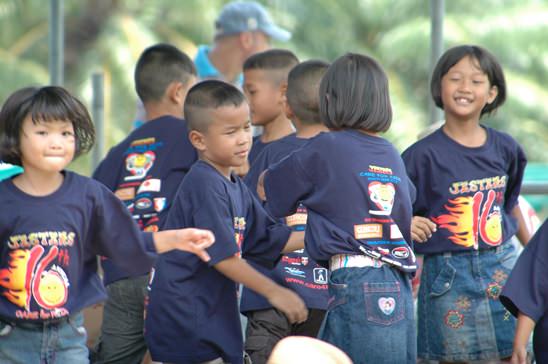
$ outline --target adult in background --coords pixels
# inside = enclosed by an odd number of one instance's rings
[[[271,40],[286,41],[290,39],[291,33],[275,24],[267,11],[261,4],[253,1],[235,1],[224,6],[215,22],[215,33],[213,45],[200,45],[194,61],[196,65],[199,79],[219,79],[242,87],[242,65],[249,56],[271,48]]]

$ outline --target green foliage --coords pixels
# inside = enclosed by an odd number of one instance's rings
[[[428,116],[430,59],[430,0],[309,0],[305,1],[283,0],[259,0],[269,8],[275,21],[293,32],[293,38],[288,44],[275,44],[295,51],[301,59],[316,58],[331,60],[349,51],[370,54],[381,63],[389,76],[394,114],[393,126],[387,136],[401,150],[413,142],[419,132],[429,124]],[[214,33],[213,22],[225,0],[188,0],[176,2],[169,0],[64,0],[67,47],[65,85],[91,105],[91,73],[99,71],[105,74],[105,120],[109,146],[120,140],[131,128],[137,98],[133,89],[133,70],[137,57],[144,48],[155,42],[171,42],[192,56],[198,44],[211,42]],[[546,107],[548,74],[548,2],[539,0],[482,0],[480,7],[477,0],[445,1],[444,33],[445,48],[464,43],[482,45],[494,53],[503,66],[507,79],[509,96],[506,104],[484,123],[512,134],[524,147],[530,161],[548,162],[548,111]],[[41,0],[0,0],[0,102],[15,89],[30,84],[48,83],[48,24],[49,2]],[[88,156],[74,163],[74,168],[85,173],[91,168]]]

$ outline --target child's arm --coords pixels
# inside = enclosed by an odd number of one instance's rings
[[[530,337],[535,325],[535,321],[526,315],[521,312],[518,313],[517,325],[514,339],[513,352],[511,359],[511,364],[527,364],[527,345]]]
[[[411,227],[411,232],[412,240],[419,243],[423,243],[427,241],[437,229],[436,224],[429,219],[424,217],[418,216],[413,216]]]
[[[520,242],[523,246],[527,245],[530,239],[531,239],[532,233],[527,227],[523,213],[518,203],[512,210],[512,214],[516,219],[518,223],[518,229],[516,235]]]
[[[257,271],[244,260],[236,256],[225,259],[214,265],[217,270],[224,275],[234,281],[242,284],[248,288],[262,295],[277,309],[283,312],[291,323],[299,323],[304,322],[307,318],[308,312],[302,299],[296,294],[290,290],[279,285]]]
[[[282,253],[287,253],[304,248],[304,240],[305,232],[303,231],[292,231],[284,248],[283,247]]]
[[[192,228],[185,228],[187,229],[167,230],[153,233],[153,239],[157,254],[164,253],[172,250],[177,249],[193,253],[199,257],[204,261],[209,261],[210,257],[205,249],[213,244],[215,240],[214,234],[207,230]]]

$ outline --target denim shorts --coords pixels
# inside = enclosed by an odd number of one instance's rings
[[[507,243],[498,247],[486,250],[457,252],[425,256],[418,299],[418,357],[425,359],[444,361],[469,361],[493,360],[511,357],[516,320],[499,301],[499,295],[517,258],[516,248],[511,244]]]
[[[66,363],[83,364],[89,363],[88,356],[88,350],[86,346],[86,331],[83,325],[83,314],[79,313],[66,320],[56,323],[32,324],[24,323],[20,325],[16,324],[9,324],[0,320],[0,363],[24,364],[33,363],[64,364]]]
[[[318,337],[336,346],[342,350],[352,359],[355,364],[366,363],[416,363],[416,331],[413,310],[413,301],[409,276],[388,265],[384,265],[380,267],[343,268],[332,271],[329,282],[329,299],[328,310]]]

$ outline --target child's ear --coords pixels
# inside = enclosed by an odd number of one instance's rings
[[[279,89],[280,97],[283,103],[287,103],[286,95],[287,89],[288,84],[287,81],[282,81],[279,87]]]
[[[191,130],[188,135],[189,139],[191,143],[197,150],[201,152],[205,151],[206,147],[204,140],[204,135],[200,132],[196,130]]]
[[[488,97],[487,100],[487,104],[490,104],[494,102],[498,95],[498,87],[496,86],[492,86],[489,91]]]
[[[167,87],[166,91],[166,95],[169,99],[172,102],[178,105],[183,105],[186,96],[186,92],[187,90],[183,84],[182,82],[175,81],[171,83]]]

